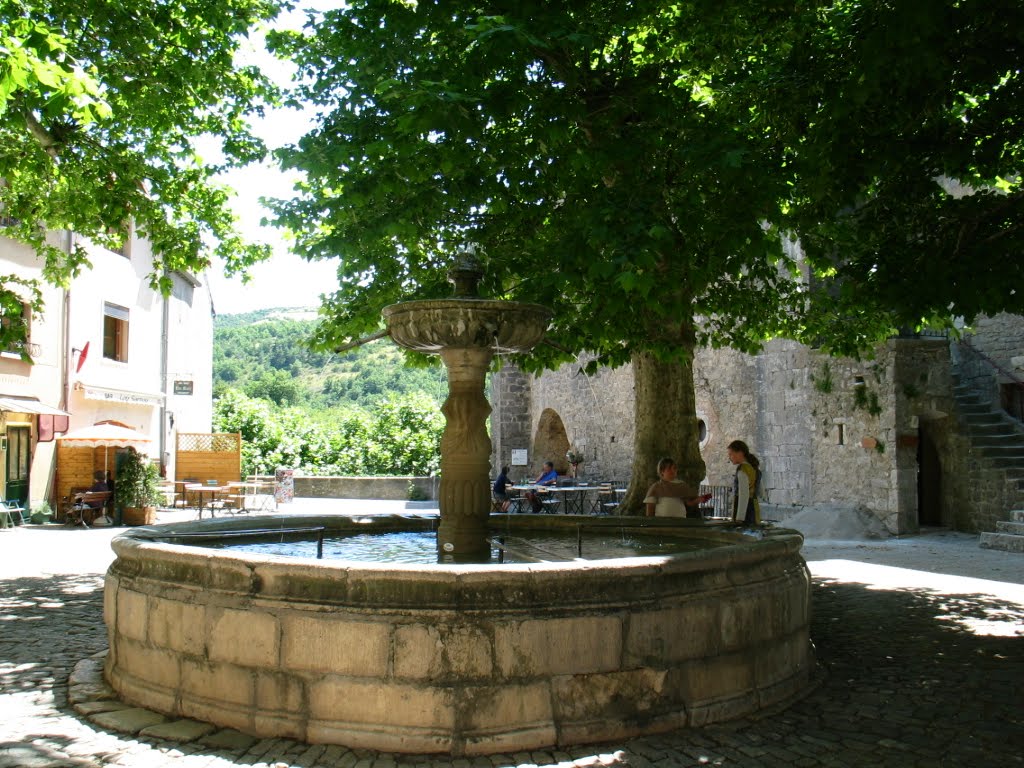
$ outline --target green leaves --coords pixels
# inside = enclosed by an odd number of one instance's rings
[[[258,71],[234,67],[233,58],[250,27],[277,14],[278,4],[264,0],[232,0],[212,5],[201,0],[160,0],[139,4],[119,0],[55,1],[40,5],[32,0],[12,0],[0,8],[0,174],[0,207],[17,223],[4,233],[33,247],[42,259],[45,279],[63,285],[86,265],[82,252],[65,254],[45,241],[46,230],[68,229],[102,243],[131,220],[138,234],[151,240],[158,257],[151,280],[158,285],[163,270],[203,271],[216,255],[236,268],[265,256],[269,250],[247,244],[237,232],[224,192],[212,181],[219,168],[201,165],[194,148],[201,136],[220,137],[228,164],[262,158],[266,148],[250,133],[245,116],[276,100],[275,91]]]

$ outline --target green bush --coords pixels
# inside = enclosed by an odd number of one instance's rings
[[[269,474],[279,467],[295,468],[311,476],[338,475],[375,475],[379,476],[428,475],[438,470],[440,459],[440,440],[445,420],[432,396],[420,392],[390,397],[366,409],[350,406],[325,412],[312,412],[301,407],[281,408],[233,389],[225,389],[214,403],[214,427],[216,431],[240,433],[242,441],[242,474]]]
[[[160,487],[159,471],[155,464],[134,449],[129,447],[125,461],[119,466],[115,492],[117,505],[122,508],[141,508],[160,505],[165,499]]]

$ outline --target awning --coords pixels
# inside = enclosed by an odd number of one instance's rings
[[[0,396],[0,411],[16,412],[58,416],[69,416],[70,414],[65,411],[59,409],[42,403],[35,399],[10,396]]]
[[[93,386],[77,382],[74,389],[82,391],[85,398],[95,400],[135,405],[154,406],[158,407],[164,405],[165,397],[162,393],[142,392]]]

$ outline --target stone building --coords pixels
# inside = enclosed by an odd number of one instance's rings
[[[1024,317],[1002,315],[980,319],[961,342],[941,337],[894,338],[877,347],[871,359],[831,358],[806,346],[783,340],[768,342],[757,356],[727,350],[700,350],[694,365],[697,407],[707,484],[731,486],[733,469],[726,456],[726,444],[743,438],[763,463],[762,495],[766,519],[809,510],[874,518],[891,534],[914,532],[923,526],[947,526],[962,530],[990,530],[1024,499],[1024,433],[1021,429],[1021,365],[1024,361]],[[586,375],[578,363],[533,378],[507,366],[492,378],[494,465],[512,464],[513,479],[535,475],[542,461],[551,458],[562,473],[569,469],[564,455],[570,447],[584,454],[583,476],[595,480],[629,480],[633,448],[633,384],[629,367]]]

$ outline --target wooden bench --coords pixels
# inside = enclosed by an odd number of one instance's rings
[[[107,506],[110,502],[112,491],[83,491],[75,494],[65,510],[65,523],[71,525],[81,525],[86,527],[98,517],[104,514]]]

